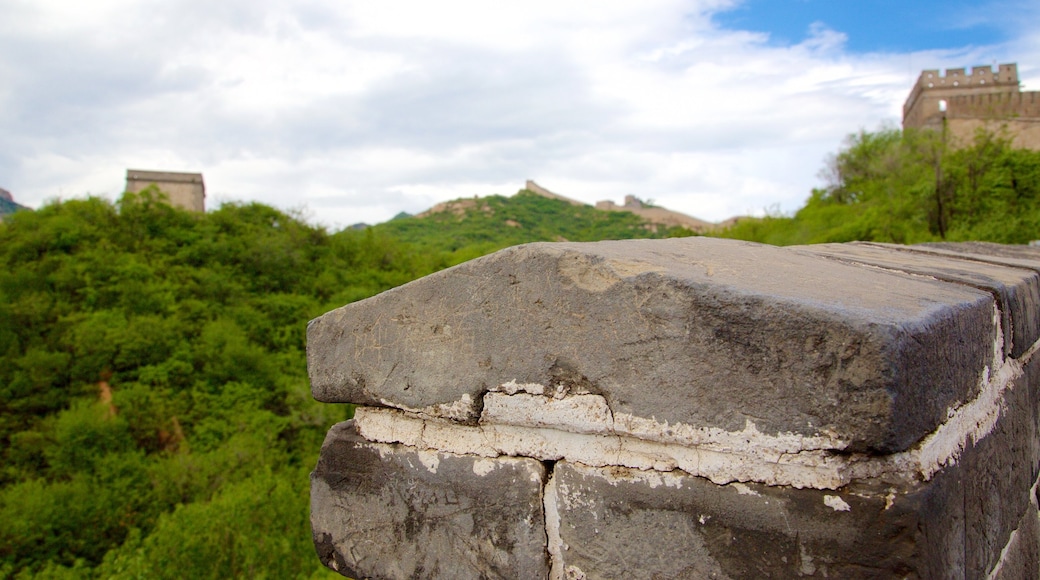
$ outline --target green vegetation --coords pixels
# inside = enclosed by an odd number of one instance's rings
[[[117,206],[102,200],[69,201],[10,216],[0,227],[0,571],[0,577],[260,577],[285,578],[326,574],[314,555],[307,517],[308,475],[328,426],[349,416],[348,406],[320,405],[310,399],[304,357],[306,321],[337,306],[403,283],[438,267],[400,244],[369,231],[331,235],[263,205],[228,205],[204,215],[186,213],[159,201],[155,190],[126,195]]]
[[[805,206],[791,217],[773,216],[757,219],[745,219],[717,235],[778,245],[852,241],[857,240],[902,243],[978,240],[1022,244],[1040,237],[1040,152],[1013,148],[1006,137],[980,131],[969,146],[955,149],[947,144],[940,133],[932,131],[910,132],[886,129],[852,135],[827,167],[829,186],[813,191]]]
[[[325,312],[491,250],[526,241],[657,236],[632,214],[599,212],[528,194],[511,199],[496,197],[461,211],[423,218],[403,217],[376,227],[330,234],[262,204],[228,205],[203,215],[170,208],[155,189],[124,196],[117,205],[95,198],[54,203],[34,212],[18,212],[0,224],[0,523],[0,577],[141,578],[310,577],[335,575],[320,566],[311,543],[308,519],[309,476],[327,428],[349,416],[349,407],[316,403],[310,397],[305,365],[305,322]]]
[[[498,195],[450,202],[445,210],[432,213],[424,217],[403,217],[372,227],[376,231],[429,252],[446,253],[445,259],[452,265],[513,245],[537,241],[592,241],[609,239],[657,238],[690,234],[682,228],[656,228],[631,212],[609,212],[545,197],[524,190],[509,198]]]

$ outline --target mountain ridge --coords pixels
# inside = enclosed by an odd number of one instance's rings
[[[650,204],[632,195],[626,196],[624,204],[620,206],[609,200],[600,201],[593,205],[554,192],[540,185],[533,180],[527,179],[523,188],[513,196],[525,192],[546,198],[567,203],[571,205],[591,208],[599,211],[618,212],[628,212],[640,217],[655,228],[684,228],[693,233],[702,234],[731,225],[740,219],[738,216],[716,223],[705,220],[659,206]],[[462,198],[438,203],[426,210],[415,215],[414,217],[422,218],[443,212],[450,212],[460,216],[465,214],[467,208],[473,208],[480,197]]]

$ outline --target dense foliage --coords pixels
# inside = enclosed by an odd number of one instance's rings
[[[969,145],[954,149],[941,132],[886,129],[875,132],[863,132],[850,136],[842,150],[830,162],[826,175],[831,184],[813,191],[805,206],[792,217],[770,216],[759,219],[745,219],[718,235],[780,245],[861,240],[900,243],[977,240],[1022,244],[1040,238],[1040,152],[1013,148],[1008,137],[980,131]]]
[[[492,199],[455,212],[395,220],[379,227],[330,234],[262,204],[228,205],[202,215],[171,208],[154,189],[112,203],[100,199],[72,200],[9,216],[0,230],[0,577],[139,578],[311,577],[328,575],[315,556],[308,525],[308,478],[327,427],[349,416],[347,406],[317,404],[310,398],[305,366],[305,323],[315,316],[473,256],[519,242],[567,238],[577,240],[656,235],[631,213],[606,213],[532,195]]]
[[[348,415],[347,407],[312,402],[305,374],[304,329],[306,321],[338,305],[385,290],[433,270],[438,265],[373,232],[327,233],[263,205],[228,205],[204,215],[186,213],[158,201],[154,190],[124,197],[117,206],[102,200],[68,201],[8,217],[0,229],[0,577],[31,574],[109,577],[296,577],[324,573],[313,553],[307,519],[308,475],[327,427]]]

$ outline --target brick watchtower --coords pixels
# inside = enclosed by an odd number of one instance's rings
[[[963,68],[946,70],[943,76],[939,70],[925,70],[921,74],[903,106],[903,128],[941,129],[945,120],[950,135],[955,142],[966,143],[972,139],[977,129],[998,130],[1005,126],[1017,146],[1040,150],[1040,92],[1021,92],[1016,63],[1000,64],[995,72],[990,66],[973,66],[970,75]]]

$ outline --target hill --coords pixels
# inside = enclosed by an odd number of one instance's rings
[[[0,189],[0,220],[1,222],[5,216],[21,211],[30,209],[14,202],[13,197],[9,192],[3,189]]]
[[[692,234],[691,230],[674,226],[661,226],[627,211],[603,211],[581,203],[558,197],[549,197],[524,188],[511,197],[498,195],[445,202],[415,216],[398,218],[370,227],[371,231],[414,247],[426,253],[441,253],[446,263],[455,264],[508,246],[535,241],[591,241],[608,239],[659,238]]]

